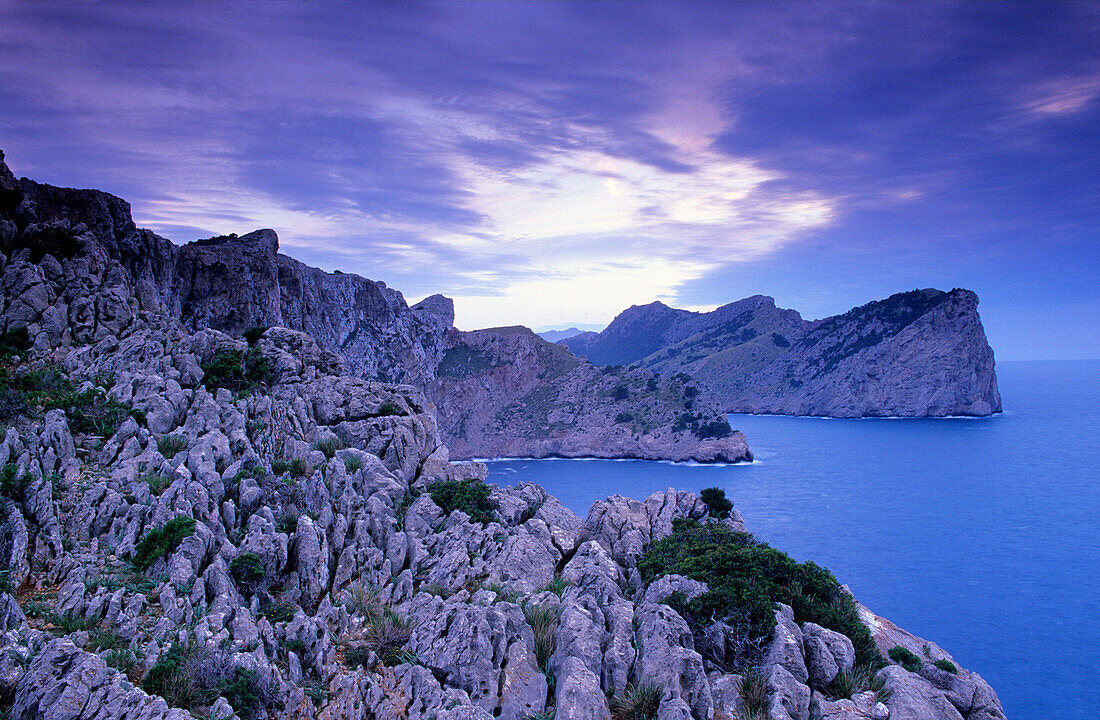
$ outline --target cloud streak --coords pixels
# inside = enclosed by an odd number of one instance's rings
[[[305,261],[385,280],[414,299],[435,291],[455,295],[460,325],[601,323],[627,304],[661,299],[704,307],[730,300],[750,289],[749,278],[774,278],[773,294],[797,297],[799,285],[780,264],[802,251],[804,287],[813,280],[815,247],[874,259],[872,267],[914,250],[935,253],[966,227],[973,256],[1003,235],[1003,222],[1057,224],[1070,252],[1080,251],[1087,223],[1096,219],[1097,172],[1083,162],[1096,147],[1100,62],[1095,51],[1099,12],[1090,5],[683,4],[674,9],[642,4],[513,4],[422,3],[357,5],[269,3],[180,5],[14,5],[0,8],[0,142],[17,172],[60,184],[101,186],[132,201],[137,220],[177,240],[273,225],[286,250]],[[857,302],[880,290],[868,280],[850,291]]]

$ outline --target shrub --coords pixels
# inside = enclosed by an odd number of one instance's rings
[[[162,436],[157,443],[158,451],[166,458],[171,458],[183,450],[188,446],[188,441],[186,437],[181,435],[174,434]]]
[[[396,529],[400,531],[404,530],[406,512],[413,502],[421,495],[420,489],[410,488],[403,496],[395,508],[395,513]]]
[[[344,461],[345,469],[350,473],[354,473],[363,468],[363,462],[359,457],[350,455],[345,457]]]
[[[365,646],[361,649],[373,651],[385,666],[391,667],[402,663],[407,656],[403,649],[411,636],[412,627],[410,622],[402,618],[387,607],[380,612],[367,616],[364,630]],[[358,664],[364,664],[364,660],[358,660]]]
[[[616,415],[615,420],[615,424],[629,423],[634,420],[634,416],[630,413],[626,412],[623,412]]]
[[[653,682],[646,681],[637,685],[628,684],[622,693],[612,698],[610,705],[613,720],[656,720],[664,690],[661,686]]]
[[[155,563],[157,559],[175,550],[183,539],[194,533],[195,523],[194,518],[180,515],[173,518],[160,528],[149,531],[139,542],[135,549],[132,559],[133,565],[139,570],[146,570]]]
[[[249,587],[264,578],[266,573],[263,562],[255,553],[245,552],[232,559],[229,565],[231,574],[238,583]]]
[[[727,499],[724,489],[716,487],[711,487],[700,490],[700,498],[707,507],[710,516],[721,519],[728,516],[733,507],[733,503]]]
[[[106,656],[105,661],[108,667],[111,667],[125,674],[129,674],[136,665],[137,661],[135,653],[128,649],[112,649]]]
[[[127,644],[114,630],[93,629],[90,633],[89,642],[96,651],[121,649]]]
[[[189,709],[211,704],[222,695],[242,718],[253,718],[268,695],[267,686],[254,670],[234,665],[225,653],[209,650],[191,643],[185,644],[176,642],[152,666],[141,684],[147,692],[161,696],[170,706]]]
[[[736,532],[720,524],[678,518],[669,537],[649,544],[638,562],[638,568],[646,582],[666,574],[678,574],[710,583],[710,590],[677,608],[694,627],[699,628],[718,618],[744,629],[746,653],[759,646],[775,626],[774,612],[776,603],[785,603],[793,608],[797,623],[811,621],[846,635],[854,642],[857,663],[882,663],[869,632],[859,619],[854,601],[827,570],[811,562],[801,563],[757,540],[747,533]]]
[[[909,650],[899,645],[896,645],[888,651],[889,658],[900,664],[907,670],[911,672],[918,672],[921,666],[921,662],[920,658]]]
[[[345,653],[345,664],[351,668],[357,668],[361,666],[368,666],[371,650],[365,646],[349,647]]]
[[[364,617],[373,617],[383,614],[384,606],[381,600],[379,588],[365,583],[358,583],[347,588],[344,593],[343,606],[351,616],[358,615]]]
[[[456,510],[460,510],[466,513],[472,522],[486,524],[495,521],[496,504],[490,499],[491,489],[478,479],[458,480],[438,481],[428,486],[428,491],[435,503],[448,515]]]
[[[289,470],[290,464],[286,461],[282,459],[273,459],[270,464],[272,474],[276,476],[281,476]]]
[[[952,674],[957,674],[958,670],[954,663],[946,659],[939,659],[933,663],[935,667]]]
[[[308,465],[304,458],[297,457],[291,460],[288,464],[288,470],[292,477],[298,478],[303,477],[310,473],[312,468]]]
[[[713,421],[708,423],[700,423],[697,428],[693,428],[694,434],[700,439],[720,439],[728,437],[732,435],[732,428],[725,419]]]
[[[629,388],[626,384],[619,383],[621,384],[616,385],[611,392],[611,399],[617,401],[623,401],[629,398],[630,395]]]
[[[268,328],[265,326],[258,325],[246,329],[243,333],[244,338],[250,347],[256,346],[256,344],[266,331]]]
[[[23,496],[30,481],[29,475],[25,474],[20,475],[18,465],[14,462],[7,462],[0,469],[0,494],[16,501],[20,501],[25,497]]]
[[[247,352],[233,348],[224,348],[219,350],[206,362],[201,364],[204,385],[211,393],[222,387],[237,393],[271,381],[272,375],[270,360],[251,349]]]
[[[319,450],[324,454],[327,459],[331,459],[337,451],[345,448],[346,446],[343,440],[337,437],[330,437],[323,440],[318,441],[313,445],[314,449]]]
[[[293,535],[296,530],[299,514],[297,511],[287,511],[280,516],[276,522],[276,530],[281,533],[288,535]]]
[[[270,603],[261,607],[259,612],[261,616],[267,619],[270,624],[274,625],[281,622],[287,622],[292,621],[296,613],[296,607],[293,603],[286,601],[279,601]]]
[[[164,474],[154,473],[146,476],[145,481],[149,487],[153,495],[159,496],[170,486],[173,481],[173,477]]]
[[[445,599],[449,597],[451,593],[443,586],[438,583],[428,583],[420,587],[420,591],[432,595]]]
[[[381,416],[392,416],[400,414],[399,409],[396,405],[390,402],[384,402],[379,406],[378,415]]]
[[[768,687],[766,677],[755,670],[750,670],[742,675],[739,692],[743,704],[746,710],[750,714],[762,715],[766,712],[768,703]]]
[[[540,668],[548,663],[555,649],[555,638],[560,616],[560,608],[547,605],[540,605],[524,604],[523,609],[524,615],[534,634],[534,650],[537,662]]]
[[[569,583],[559,576],[556,576],[539,589],[538,592],[548,591],[552,592],[560,598]]]
[[[32,346],[26,327],[12,328],[0,335],[0,361],[7,361],[11,359],[15,356],[23,356]]]

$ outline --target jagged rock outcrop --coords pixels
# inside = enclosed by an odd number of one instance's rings
[[[7,206],[0,209],[0,245],[12,261],[4,273],[6,305],[0,306],[0,327],[26,326],[39,347],[77,344],[120,336],[140,313],[165,313],[180,321],[186,331],[218,330],[235,337],[254,327],[286,328],[308,334],[324,350],[338,354],[347,373],[368,379],[417,385],[439,409],[440,433],[455,457],[524,456],[581,456],[733,462],[753,459],[743,435],[730,429],[716,401],[682,378],[659,378],[647,371],[605,373],[521,327],[462,332],[455,329],[453,303],[444,296],[434,295],[409,308],[400,292],[353,274],[323,272],[279,253],[276,232],[263,230],[196,241],[179,247],[135,225],[123,200],[95,190],[68,190],[15,179],[4,165]]]
[[[663,719],[716,720],[739,705],[740,669],[714,650],[716,627],[690,628],[672,597],[699,597],[708,585],[682,576],[643,577],[638,565],[647,544],[668,536],[684,520],[743,530],[741,516],[714,522],[697,496],[670,488],[641,501],[615,496],[594,504],[584,522],[537,485],[487,486],[484,464],[451,461],[426,395],[419,388],[342,375],[346,361],[305,333],[280,326],[245,341],[209,327],[195,330],[184,324],[160,260],[138,267],[134,248],[173,250],[110,214],[111,202],[77,193],[72,213],[30,230],[35,210],[0,172],[4,243],[0,261],[5,329],[28,328],[0,339],[0,387],[7,402],[0,451],[0,558],[6,571],[0,598],[0,705],[11,719],[249,719],[520,720],[553,710],[559,720],[609,718],[612,705],[642,687]],[[830,717],[884,717],[874,691],[839,699],[820,686],[833,667],[847,667],[848,647],[839,639],[781,609],[780,628],[757,656],[770,716],[806,720],[811,707]],[[995,694],[977,675],[930,664],[948,655],[864,611],[879,646],[893,642],[923,653],[918,673],[892,665],[879,672],[892,717],[1003,719]],[[28,312],[20,325],[7,311],[36,308],[26,294],[49,297],[61,313]],[[121,233],[109,251],[92,225]],[[251,307],[263,308],[271,297],[260,294]]]
[[[560,341],[576,353],[600,365],[629,364],[670,375],[682,372],[691,375],[716,395],[726,411],[843,417],[985,415],[1002,411],[992,355],[977,311],[978,297],[971,291],[956,289],[950,292],[928,289],[899,294],[856,308],[844,314],[810,322],[794,311],[776,308],[773,298],[756,295],[704,314],[674,309],[659,303],[624,310],[602,333],[585,333]]]

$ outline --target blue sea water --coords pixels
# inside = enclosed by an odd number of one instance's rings
[[[1001,362],[997,369],[1006,412],[987,419],[899,419],[851,420],[733,415],[730,424],[745,432],[758,460],[752,464],[716,467],[630,461],[572,460],[514,460],[490,462],[490,482],[536,481],[584,518],[591,503],[613,493],[641,498],[669,486],[696,491],[707,486],[722,486],[758,537],[798,558],[824,564],[870,608],[913,633],[940,644],[964,666],[981,674],[997,690],[1010,720],[1095,718],[1099,699],[1094,674],[1100,666],[1100,522],[1100,361]]]

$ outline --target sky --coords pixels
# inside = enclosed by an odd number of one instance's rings
[[[282,251],[312,265],[357,273],[399,289],[410,302],[437,292],[455,298],[457,326],[602,327],[627,306],[655,301],[702,311],[759,292],[814,319],[919,286],[976,290],[984,325],[999,360],[1100,357],[1100,3],[501,3],[20,3],[0,0],[0,144],[14,173],[56,185],[100,188],[129,200],[137,223],[177,242],[271,226],[279,233]]]

